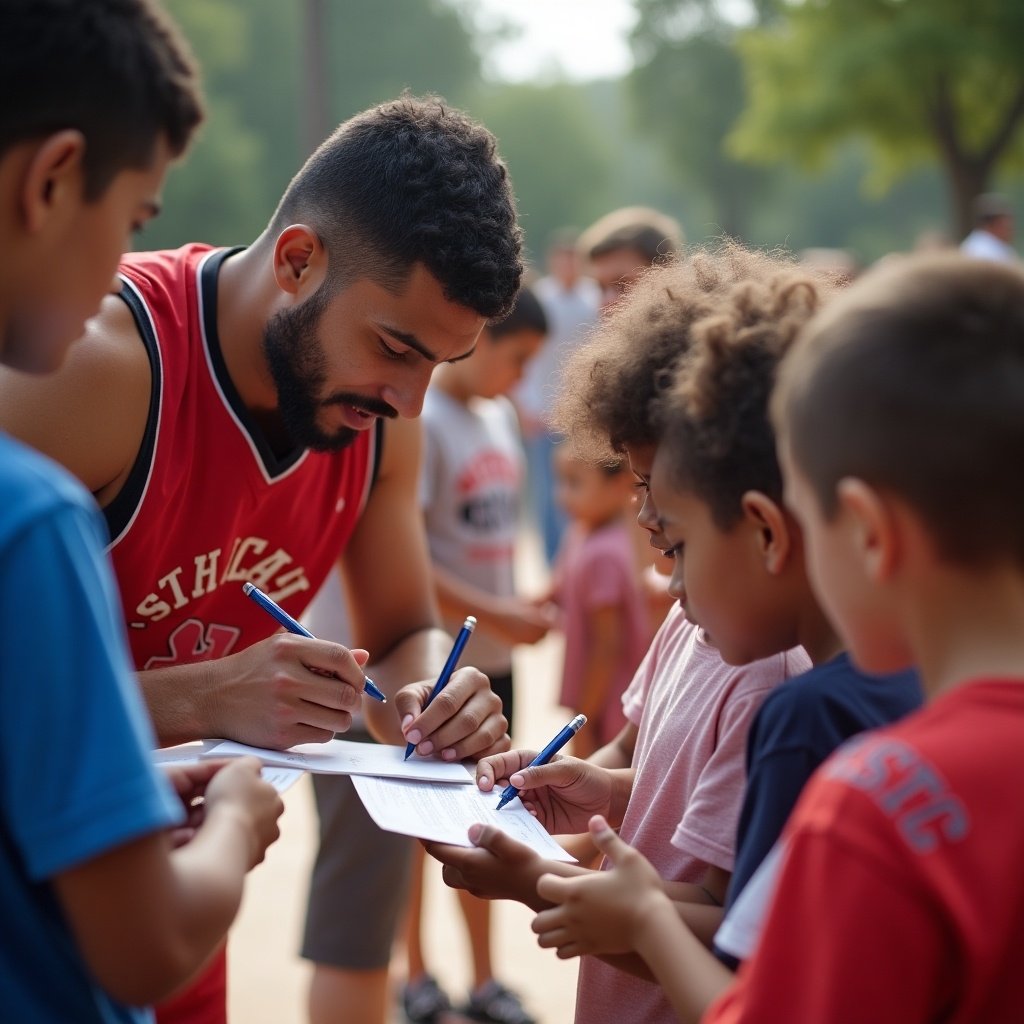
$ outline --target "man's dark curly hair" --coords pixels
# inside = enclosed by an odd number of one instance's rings
[[[783,484],[769,412],[769,402],[781,359],[812,316],[835,290],[837,277],[823,270],[797,265],[787,256],[749,251],[731,242],[718,253],[702,256],[709,271],[718,275],[722,285],[702,316],[691,325],[689,349],[675,367],[673,384],[657,397],[652,415],[660,427],[659,459],[666,457],[673,483],[705,501],[718,528],[728,532],[742,517],[742,496],[750,490],[759,491],[781,505]]]
[[[289,185],[272,220],[271,231],[302,221],[316,230],[326,248],[331,271],[329,287],[333,290],[363,276],[390,288],[398,289],[419,262],[441,283],[446,298],[491,320],[500,320],[512,307],[522,276],[521,237],[508,171],[497,153],[495,139],[487,129],[433,95],[420,98],[406,95],[358,114],[344,123],[316,150]]]

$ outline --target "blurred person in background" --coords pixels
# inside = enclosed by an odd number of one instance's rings
[[[960,245],[961,252],[970,257],[1005,262],[1016,262],[1020,258],[1012,245],[1014,234],[1014,221],[1012,208],[1004,196],[994,193],[979,195],[974,204],[975,227]]]
[[[684,243],[683,229],[675,219],[652,208],[636,206],[621,208],[604,215],[584,232],[578,246],[587,259],[587,270],[597,283],[600,290],[600,307],[602,314],[618,302],[636,279],[648,268],[656,263],[667,262],[680,253]]]
[[[600,297],[598,285],[583,273],[583,262],[578,246],[578,232],[572,228],[562,228],[551,235],[546,251],[548,274],[533,284],[532,291],[541,304],[548,323],[547,341],[538,354],[527,366],[522,381],[513,396],[519,415],[527,461],[530,499],[534,521],[539,531],[547,564],[552,564],[566,525],[566,519],[555,499],[553,452],[556,440],[545,420],[565,361],[597,319]]]
[[[603,216],[588,228],[580,237],[579,248],[586,258],[586,267],[600,289],[600,312],[603,317],[621,300],[631,286],[652,266],[669,262],[681,256],[684,244],[683,229],[674,218],[650,207],[634,206],[617,209]],[[662,566],[667,572],[658,572],[655,554],[642,530],[632,530],[636,571],[647,599],[652,631],[659,626],[672,602],[667,593],[668,565]]]

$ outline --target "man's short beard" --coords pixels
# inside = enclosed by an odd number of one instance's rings
[[[287,434],[295,446],[325,452],[339,451],[351,445],[358,437],[358,431],[345,426],[329,433],[319,427],[317,417],[323,407],[320,398],[326,382],[326,361],[317,333],[322,315],[329,301],[329,292],[322,286],[307,301],[292,309],[284,309],[275,314],[266,325],[263,338],[263,350],[277,393],[278,411]]]

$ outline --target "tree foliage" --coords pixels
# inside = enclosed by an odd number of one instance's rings
[[[874,184],[883,189],[914,166],[935,158],[942,163],[949,186],[956,229],[967,230],[972,199],[987,187],[999,163],[1024,152],[1024,3],[1016,0],[800,0],[784,0],[776,18],[743,34],[739,44],[746,66],[749,101],[731,140],[732,151],[746,158],[771,161],[799,158],[808,166],[820,166],[841,139],[860,135],[871,145]]]
[[[636,0],[639,18],[631,38],[637,63],[629,78],[638,124],[661,142],[666,155],[682,178],[708,194],[712,201],[719,230],[738,237],[748,236],[753,205],[764,198],[772,177],[764,169],[739,162],[722,144],[745,106],[742,67],[734,43],[737,28],[720,15],[715,0]]]
[[[501,154],[507,163],[516,192],[521,221],[530,251],[537,256],[542,255],[547,234],[566,224],[583,227],[609,209],[609,170],[614,158],[613,145],[588,108],[581,87],[563,81],[544,84],[520,84],[486,89],[471,110],[498,137]]]
[[[146,234],[147,246],[174,245],[192,239],[245,242],[262,230],[285,186],[309,152],[303,137],[306,64],[302,47],[304,3],[288,0],[164,0],[189,39],[202,66],[209,116],[184,164],[172,172],[167,189],[165,213]],[[326,57],[327,111],[333,125],[374,103],[395,96],[407,87],[416,92],[436,92],[459,104],[471,95],[480,70],[472,36],[458,9],[440,0],[331,0],[325,6],[324,52]]]

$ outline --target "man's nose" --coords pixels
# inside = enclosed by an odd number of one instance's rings
[[[381,391],[381,399],[391,405],[403,418],[417,418],[421,413],[425,395],[434,366],[429,366],[409,372],[401,381],[388,384]]]

